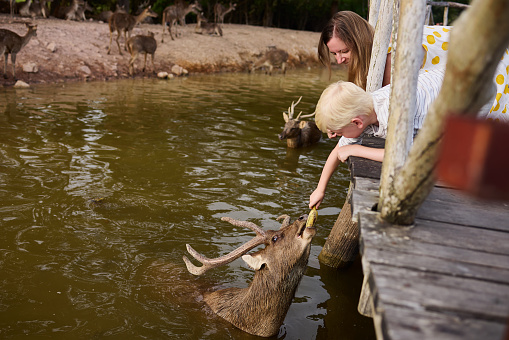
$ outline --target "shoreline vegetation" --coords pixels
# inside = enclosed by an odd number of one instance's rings
[[[163,26],[159,24],[147,24],[143,23],[135,27],[132,36],[154,32],[157,44],[153,70],[149,55],[147,59],[147,71],[142,73],[144,55],[139,55],[135,62],[135,78],[156,78],[160,72],[169,74],[169,77],[199,73],[248,72],[252,64],[264,55],[266,51],[272,48],[284,49],[288,54],[287,69],[310,67],[318,67],[317,48],[320,33],[315,32],[234,24],[222,24],[223,37],[195,33],[196,24],[190,23],[183,27],[178,27],[179,36],[173,41],[165,31],[165,41],[161,43]],[[103,81],[126,78],[130,78],[128,67],[130,56],[124,49],[124,37],[120,37],[121,56],[116,43],[116,31],[112,38],[111,54],[107,54],[110,38],[108,23],[92,20],[81,22],[50,18],[30,19],[0,14],[0,28],[10,30],[21,36],[25,35],[27,31],[26,23],[37,24],[37,36],[31,38],[16,56],[16,80],[12,75],[11,57],[8,58],[7,77],[0,76],[0,86],[11,87],[19,80],[30,85],[35,84],[88,81]],[[280,73],[281,69],[275,69],[275,74]]]

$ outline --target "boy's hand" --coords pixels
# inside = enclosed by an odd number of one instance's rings
[[[325,192],[321,190],[317,189],[315,189],[315,190],[310,196],[310,200],[309,207],[311,210],[313,206],[317,206],[315,207],[318,208],[323,200],[325,195]]]
[[[337,155],[339,160],[343,163],[352,155],[354,155],[353,152],[354,152],[357,145],[346,145],[338,148]]]

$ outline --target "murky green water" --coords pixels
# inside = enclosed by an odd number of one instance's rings
[[[298,151],[290,150],[277,137],[283,126],[282,111],[302,95],[297,111],[312,112],[321,92],[329,81],[318,69],[268,77],[261,74],[232,74],[192,77],[170,81],[142,80],[35,87],[28,90],[0,89],[0,337],[9,339],[43,337],[54,339],[247,339],[252,337],[211,315],[204,306],[189,296],[203,288],[246,287],[253,275],[240,259],[197,278],[187,274],[182,260],[186,242],[210,258],[224,255],[250,239],[254,234],[221,221],[221,215],[251,221],[267,229],[280,228],[274,218],[285,213],[294,219],[308,212],[307,202],[334,142],[326,139],[313,147]],[[288,339],[370,339],[374,337],[371,319],[359,316],[356,310],[362,271],[358,262],[347,271],[338,272],[319,264],[317,258],[347,193],[349,173],[344,165],[330,184],[327,197],[319,212],[318,233],[314,240],[307,273],[302,281],[278,338]]]

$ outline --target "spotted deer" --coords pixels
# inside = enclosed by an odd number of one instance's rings
[[[271,75],[274,67],[280,67],[283,74],[286,72],[286,68],[288,57],[288,53],[282,49],[272,48],[267,51],[261,58],[254,62],[250,70],[253,73],[257,68],[268,67],[268,74]]]
[[[214,17],[215,23],[219,24],[220,23],[224,25],[224,16],[230,12],[235,10],[236,8],[236,4],[231,2],[229,3],[229,7],[228,9],[223,5],[221,3],[217,2],[214,7]]]
[[[12,74],[15,79],[15,64],[17,53],[29,42],[32,37],[37,36],[37,25],[29,24],[27,23],[26,25],[28,29],[27,33],[23,37],[9,30],[5,29],[0,29],[0,55],[4,55],[4,78],[7,78],[7,71],[8,55],[11,54]]]
[[[195,29],[195,33],[202,34],[207,34],[212,35],[216,34],[219,36],[223,36],[223,33],[221,28],[218,24],[214,23],[211,23],[207,22],[207,20],[204,16],[202,12],[201,12],[197,14],[197,24]]]
[[[111,50],[111,44],[114,31],[117,31],[117,38],[116,40],[119,52],[122,56],[119,40],[122,32],[124,32],[124,41],[127,42],[128,36],[130,37],[133,29],[138,23],[142,22],[145,18],[149,16],[153,17],[157,17],[157,13],[156,13],[151,9],[151,5],[142,11],[139,15],[135,16],[122,12],[116,12],[111,15],[108,21],[109,25],[110,35],[110,41],[108,50],[107,54],[110,54]],[[127,50],[127,45],[125,45],[125,50]]]
[[[168,29],[171,39],[174,40],[174,37],[172,33],[172,27],[175,26],[175,37],[178,37],[177,22],[178,22],[183,26],[185,26],[185,17],[191,12],[199,13],[202,9],[201,5],[200,5],[197,0],[187,6],[182,3],[180,3],[166,7],[163,11],[162,18],[162,23],[163,29],[161,42],[164,42],[164,35],[166,26],[168,23]]]
[[[293,118],[295,108],[299,103],[302,98],[301,96],[295,104],[293,100],[291,105],[288,109],[288,115],[285,111],[283,114],[285,125],[283,130],[279,135],[280,140],[287,139],[287,147],[294,148],[306,147],[316,143],[321,140],[322,136],[321,132],[313,121],[303,121],[302,118],[306,118],[314,116],[315,113],[301,116],[302,112],[299,113],[296,118]]]
[[[137,35],[128,39],[127,44],[127,48],[131,56],[129,63],[129,72],[132,77],[134,74],[134,62],[140,53],[145,53],[144,64],[142,71],[145,72],[147,61],[147,55],[151,54],[152,70],[154,70],[154,55],[157,48],[157,43],[154,37],[154,32],[148,32],[148,35]]]
[[[189,244],[186,250],[197,260],[204,265],[197,267],[185,256],[183,258],[189,272],[195,275],[201,275],[210,269],[225,265],[241,257],[255,273],[252,281],[247,288],[229,288],[203,293],[203,300],[216,314],[240,329],[254,335],[268,337],[278,334],[279,329],[283,322],[299,284],[306,270],[311,246],[311,242],[316,233],[314,225],[315,219],[307,223],[308,215],[303,215],[291,224],[289,215],[281,215],[277,220],[284,219],[279,230],[264,230],[252,222],[240,221],[227,217],[221,219],[236,226],[249,228],[256,233],[256,237],[228,254],[212,260],[196,252]],[[260,245],[266,247],[251,254],[247,252]]]

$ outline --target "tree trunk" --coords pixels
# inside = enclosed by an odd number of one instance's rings
[[[446,114],[470,114],[475,115],[486,102],[492,98],[494,87],[493,81],[495,70],[509,43],[509,0],[473,0],[469,9],[465,10],[457,21],[451,35],[447,65],[443,85],[438,97],[432,105],[427,115],[420,133],[416,138],[407,160],[400,172],[394,179],[393,191],[388,193],[391,198],[387,207],[382,210],[382,217],[389,222],[394,224],[409,225],[413,223],[418,209],[435,184],[434,170],[437,163],[439,148]]]

